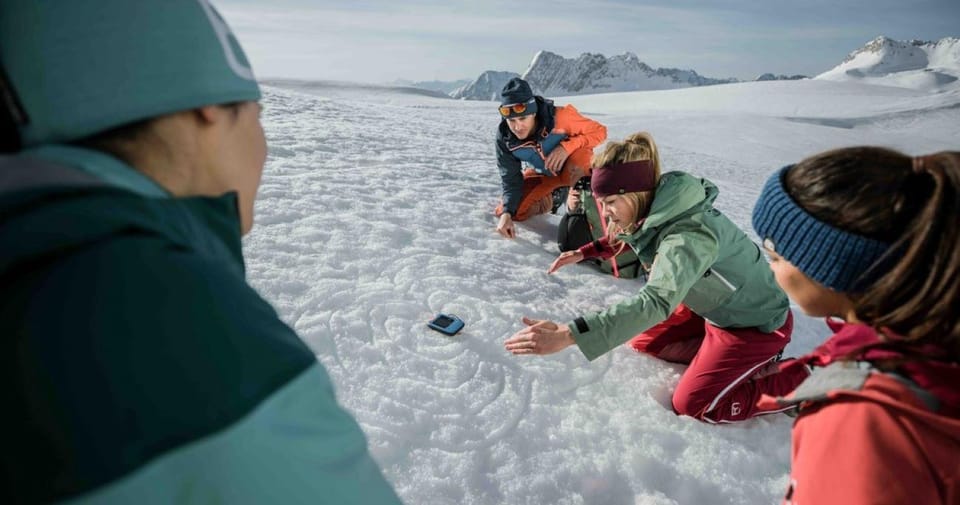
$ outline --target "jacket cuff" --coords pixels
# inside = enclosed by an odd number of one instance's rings
[[[589,361],[592,361],[604,354],[607,350],[599,337],[599,333],[595,331],[591,333],[589,324],[584,317],[578,317],[573,322],[567,323],[576,344],[580,350]]]
[[[583,256],[584,259],[590,259],[595,258],[599,256],[599,252],[601,245],[597,239],[591,242],[580,247],[578,250]],[[583,318],[578,318],[579,321]]]
[[[583,254],[584,259],[589,259],[598,258],[607,259],[615,255],[613,250],[608,243],[609,239],[606,237],[602,237],[579,248],[578,251]]]

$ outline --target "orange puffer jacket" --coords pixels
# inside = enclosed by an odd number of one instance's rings
[[[522,162],[526,162],[536,171],[542,175],[552,175],[546,170],[544,160],[548,154],[559,145],[570,155],[579,149],[592,149],[604,141],[607,133],[605,126],[581,115],[573,105],[555,107],[552,101],[538,96],[537,128],[528,139],[520,140],[510,130],[505,119],[499,125],[496,144],[497,163],[501,179],[503,209],[515,217],[523,195],[523,175]]]

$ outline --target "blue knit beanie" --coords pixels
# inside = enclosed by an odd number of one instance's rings
[[[202,106],[260,99],[260,91],[244,53],[225,22],[207,0],[110,0],[68,1],[4,0],[0,3],[0,59],[23,114],[18,128],[24,148],[46,143],[74,141],[124,124]]]
[[[825,286],[839,292],[855,292],[865,287],[863,275],[870,271],[871,278],[884,273],[872,268],[890,247],[890,244],[841,230],[816,219],[796,203],[783,187],[783,179],[793,165],[782,168],[771,176],[764,187],[752,213],[752,225],[766,246],[795,266],[808,277]]]
[[[532,99],[534,95],[530,86],[526,81],[518,77],[514,77],[505,84],[501,92],[501,105],[524,103]]]
[[[539,110],[531,88],[527,82],[519,77],[516,77],[511,79],[506,83],[501,92],[501,106],[519,104],[526,104],[526,109],[521,113],[515,113],[511,112],[504,117],[516,117],[534,114]]]

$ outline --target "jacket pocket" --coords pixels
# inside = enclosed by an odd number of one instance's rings
[[[702,315],[712,311],[725,304],[736,292],[739,288],[711,267],[703,275],[691,288],[682,302],[695,312]]]

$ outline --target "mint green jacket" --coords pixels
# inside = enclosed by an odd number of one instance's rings
[[[0,416],[0,432],[5,436],[0,461],[0,503],[141,504],[397,504],[401,502],[368,451],[367,440],[353,416],[338,403],[331,378],[313,353],[245,280],[236,193],[217,197],[176,198],[119,160],[98,152],[70,146],[46,146],[0,160],[0,333],[3,337],[0,355],[0,400],[10,414]]]
[[[650,212],[640,228],[631,234],[617,236],[632,248],[643,263],[650,266],[650,274],[647,281],[635,295],[603,311],[580,317],[569,323],[575,341],[586,357],[592,360],[666,319],[679,304],[683,303],[710,323],[723,328],[754,327],[763,332],[770,332],[785,324],[789,308],[788,298],[776,283],[768,264],[758,246],[728,218],[712,206],[719,189],[710,181],[682,172],[668,172],[661,177]]]

